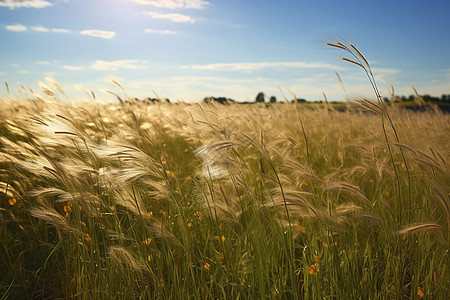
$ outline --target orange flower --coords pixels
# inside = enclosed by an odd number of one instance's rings
[[[147,216],[151,218],[153,214],[152,210],[151,212],[150,210],[148,213],[147,211]]]
[[[10,198],[8,201],[9,205],[14,206],[16,204],[17,200],[14,198]]]
[[[115,207],[114,206],[110,206],[110,210],[113,211],[115,210]]]
[[[299,231],[304,234],[306,233],[306,231],[305,227],[301,226],[300,228],[299,226]]]
[[[72,210],[72,204],[69,202],[68,202],[64,205],[64,209],[63,207],[65,213],[67,214],[68,213]]]
[[[317,271],[317,267],[315,265],[311,265],[308,271],[310,275],[314,275]]]
[[[418,288],[418,292],[417,293],[420,298],[424,297],[424,293],[420,286]]]
[[[225,236],[223,234],[221,237],[221,241],[224,242],[225,240]]]
[[[320,259],[320,257],[315,255],[314,254],[314,259],[315,257],[316,261],[319,261]]]
[[[152,240],[150,237],[148,238],[142,242],[146,245],[150,245],[150,244]]]
[[[188,218],[187,221],[187,225],[188,227],[192,227],[193,223],[191,222],[193,222],[192,218]]]
[[[205,269],[208,270],[209,270],[211,265],[209,263],[205,263],[204,266]]]

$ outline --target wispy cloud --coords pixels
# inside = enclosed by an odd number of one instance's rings
[[[117,60],[111,61],[97,60],[91,65],[91,69],[98,70],[116,70],[120,68],[125,69],[143,69],[144,67],[142,66],[143,62],[138,60]]]
[[[36,64],[44,65],[48,65],[51,63],[48,61],[43,61],[39,60],[41,61],[36,61]]]
[[[143,13],[152,17],[150,18],[157,19],[165,19],[180,23],[185,23],[189,22],[190,23],[194,23],[195,21],[194,19],[189,16],[177,13],[172,13],[166,14],[154,12],[145,12]]]
[[[52,3],[48,1],[38,0],[0,0],[0,7],[7,7],[11,9],[20,8],[20,7],[31,8],[42,8],[50,6],[52,6]]]
[[[50,30],[48,28],[41,26],[31,26],[30,29],[38,32],[49,32]]]
[[[145,29],[146,34],[147,33],[151,33],[162,34],[172,35],[176,34],[176,31],[168,30],[164,30],[148,29],[149,28]]]
[[[26,31],[28,30],[26,26],[19,24],[15,24],[17,25],[6,25],[6,30],[10,31],[19,32]]]
[[[55,33],[69,33],[72,31],[68,29],[56,28],[52,28],[51,31]]]
[[[391,84],[396,83],[397,78],[396,74],[400,73],[400,70],[391,68],[373,68],[372,70],[375,75],[376,80],[385,84]]]
[[[169,8],[170,9],[183,8],[204,9],[206,5],[207,6],[211,3],[209,1],[199,0],[134,0],[135,3],[143,5],[151,5],[157,7]]]
[[[66,70],[72,71],[76,71],[83,70],[86,68],[82,66],[77,66],[63,65],[62,68]]]
[[[79,33],[82,35],[85,35],[107,39],[113,39],[116,34],[117,33],[113,31],[95,30],[83,30]]]
[[[29,74],[29,71],[27,70],[19,70],[18,72],[22,74]]]
[[[245,72],[254,71],[266,68],[297,68],[320,69],[324,69],[337,70],[342,69],[341,67],[329,64],[319,63],[295,62],[259,62],[257,63],[221,63],[201,65],[189,65],[181,66],[181,69],[207,70],[220,71],[240,71]]]
[[[50,29],[43,26],[32,26],[28,27],[24,25],[20,24],[16,24],[14,25],[7,25],[6,24],[5,29],[9,31],[19,32],[23,32],[28,30],[29,29],[30,29],[37,32],[50,32],[50,31],[54,33],[69,33],[72,31],[68,29],[56,28],[54,28]]]
[[[0,75],[6,75],[6,72],[0,71]]]

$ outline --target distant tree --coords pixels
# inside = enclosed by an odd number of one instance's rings
[[[259,92],[256,97],[255,100],[255,102],[263,102],[261,103],[265,102],[265,94],[263,92]]]
[[[277,102],[277,100],[275,96],[271,96],[269,100],[269,102],[273,103],[276,102]]]

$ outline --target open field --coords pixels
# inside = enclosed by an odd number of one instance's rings
[[[209,298],[338,299],[377,299],[410,298],[445,299],[449,292],[449,201],[450,115],[435,111],[418,113],[395,107],[386,107],[396,133],[379,114],[353,108],[345,112],[322,108],[313,109],[290,103],[270,105],[199,105],[129,102],[102,104],[96,101],[68,104],[49,97],[45,100],[2,100],[0,115],[0,296],[12,299],[78,298],[83,299],[205,299]]]

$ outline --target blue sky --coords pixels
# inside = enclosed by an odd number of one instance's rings
[[[450,94],[450,27],[448,20],[450,0],[382,0],[378,1],[322,0],[313,1],[293,0],[41,0],[0,0],[0,81],[8,82],[12,96],[19,96],[19,83],[36,91],[40,90],[39,83],[49,85],[48,78],[54,78],[72,99],[85,96],[81,89],[92,89],[100,99],[111,97],[105,90],[120,92],[110,79],[116,79],[131,97],[162,97],[189,102],[202,100],[205,96],[225,96],[240,101],[252,101],[260,90],[268,96],[292,98],[291,94],[310,100],[321,100],[323,91],[330,100],[374,96],[362,70],[339,59],[346,54],[325,46],[325,42],[348,41],[357,46],[370,62],[382,94],[388,97],[390,85],[394,86],[396,94],[411,95],[413,85],[419,93],[435,95]],[[338,82],[335,71],[344,81],[345,91]],[[4,84],[0,88],[0,97],[7,96]]]

